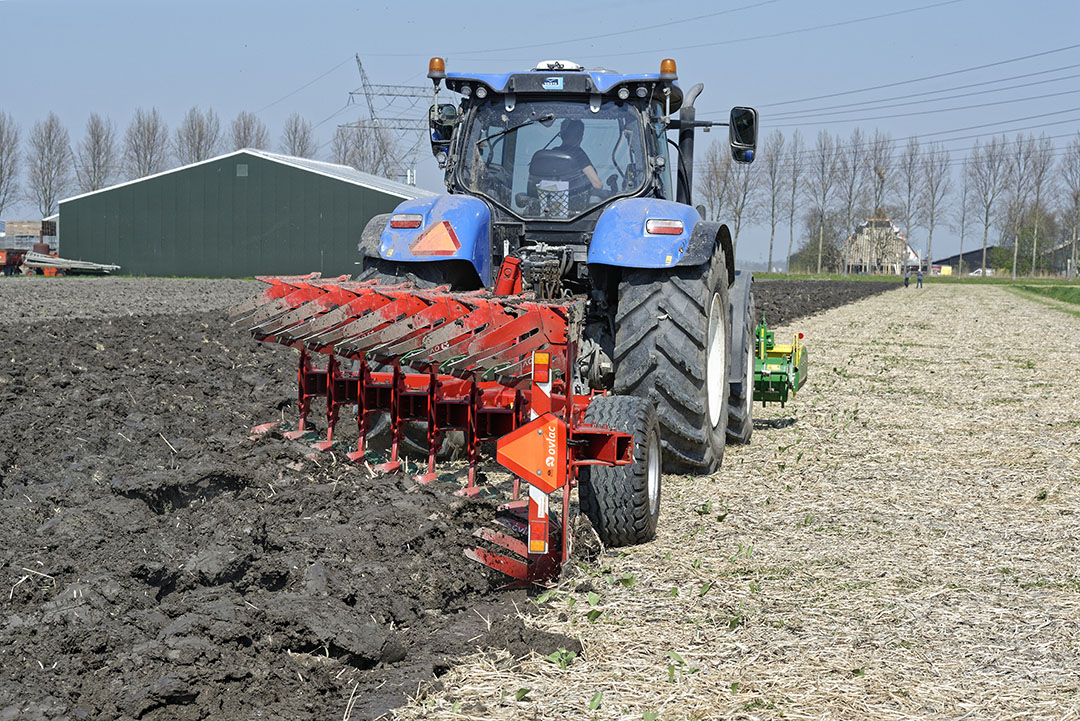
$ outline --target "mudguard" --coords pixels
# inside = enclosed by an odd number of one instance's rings
[[[588,250],[588,262],[627,268],[661,268],[700,263],[705,261],[685,262],[691,243],[694,229],[703,222],[697,210],[687,205],[655,198],[629,198],[614,202],[602,213],[596,225]],[[645,229],[646,221],[651,219],[681,220],[684,225],[683,232],[677,235],[648,234]]]
[[[735,254],[730,232],[726,225],[712,221],[702,221],[695,226],[689,241],[689,246],[680,265],[698,265],[709,261],[718,246],[724,251],[727,270],[729,287],[733,284],[736,278],[735,263]]]
[[[405,263],[418,262],[426,263],[466,259],[471,263],[485,286],[490,286],[492,279],[490,236],[490,208],[481,199],[463,195],[443,195],[433,198],[423,198],[404,201],[395,208],[394,214],[422,215],[420,227],[412,229],[389,228],[390,214],[375,216],[364,229],[359,246],[361,255]]]
[[[728,358],[733,359],[742,357],[744,338],[748,331],[743,320],[747,313],[753,281],[753,276],[751,272],[743,270],[736,270],[734,281],[729,290],[730,324],[731,331]],[[730,362],[728,374],[730,383],[743,383],[745,368],[741,362]],[[752,327],[759,319],[751,319]]]

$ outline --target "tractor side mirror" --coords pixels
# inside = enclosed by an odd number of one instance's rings
[[[758,121],[756,109],[747,107],[733,107],[730,113],[729,126],[729,140],[733,159],[737,162],[744,163],[752,163],[755,155],[758,130]]]
[[[430,106],[429,113],[430,138],[433,155],[438,157],[440,153],[448,152],[450,142],[454,129],[460,121],[460,115],[456,106],[452,104],[439,104]]]

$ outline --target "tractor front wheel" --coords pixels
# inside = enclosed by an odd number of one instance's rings
[[[757,314],[751,285],[746,305],[741,318],[737,316],[738,303],[732,305],[732,327],[741,322],[744,326],[741,347],[732,349],[732,363],[743,369],[739,381],[730,383],[727,434],[728,443],[746,444],[750,442],[753,428],[752,418],[755,359],[755,349],[754,320]],[[731,372],[735,372],[734,365]]]
[[[591,401],[585,413],[585,422],[633,435],[633,462],[627,465],[613,466],[587,466],[582,469],[578,492],[582,511],[589,519],[604,545],[610,547],[636,545],[650,540],[655,536],[660,509],[661,467],[660,429],[653,406],[645,400],[629,396],[598,396]]]
[[[634,396],[647,400],[655,407],[661,429],[665,471],[684,473],[711,473],[722,465],[729,405],[728,354],[730,336],[727,273],[724,252],[718,247],[710,261],[701,265],[660,270],[627,270],[620,285],[616,321],[615,364],[615,393]]]

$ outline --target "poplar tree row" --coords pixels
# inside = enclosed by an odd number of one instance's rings
[[[53,113],[35,123],[25,135],[9,113],[0,112],[0,216],[17,201],[33,202],[44,217],[55,213],[59,201],[73,194],[98,190],[118,182],[147,176],[179,166],[202,161],[227,151],[245,148],[268,150],[271,144],[270,133],[265,123],[251,112],[243,111],[225,128],[213,109],[202,110],[192,106],[172,132],[158,109],[138,109],[122,133],[110,118],[91,112],[81,139],[74,143],[57,115]],[[319,149],[312,125],[295,112],[286,120],[277,148],[284,154],[306,158],[314,157]],[[332,160],[363,160],[347,128],[339,128],[332,143]]]
[[[710,217],[728,222],[735,240],[747,225],[764,224],[769,230],[768,268],[781,258],[809,272],[847,272],[856,259],[847,257],[848,239],[865,218],[890,218],[927,263],[932,262],[934,236],[945,226],[961,235],[962,250],[981,247],[985,256],[975,267],[1007,268],[1013,275],[1058,272],[1068,265],[1075,273],[1080,222],[1080,132],[1059,149],[1050,137],[1019,134],[1010,140],[1005,135],[977,140],[966,155],[955,159],[943,143],[924,143],[912,136],[899,147],[889,134],[876,130],[871,137],[857,128],[845,139],[822,130],[810,146],[796,131],[788,138],[779,129],[766,136],[752,165],[733,163],[725,143],[713,143],[697,170],[697,193]],[[1051,249],[1071,258],[1071,263],[1052,263]],[[785,254],[782,239],[777,247],[777,230],[785,225],[788,231]],[[918,244],[912,242],[914,233],[922,236]]]

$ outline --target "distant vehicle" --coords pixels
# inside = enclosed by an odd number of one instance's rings
[[[981,277],[983,274],[983,268],[979,268],[969,273],[969,276],[976,277]],[[994,276],[994,269],[986,269],[986,276]]]

